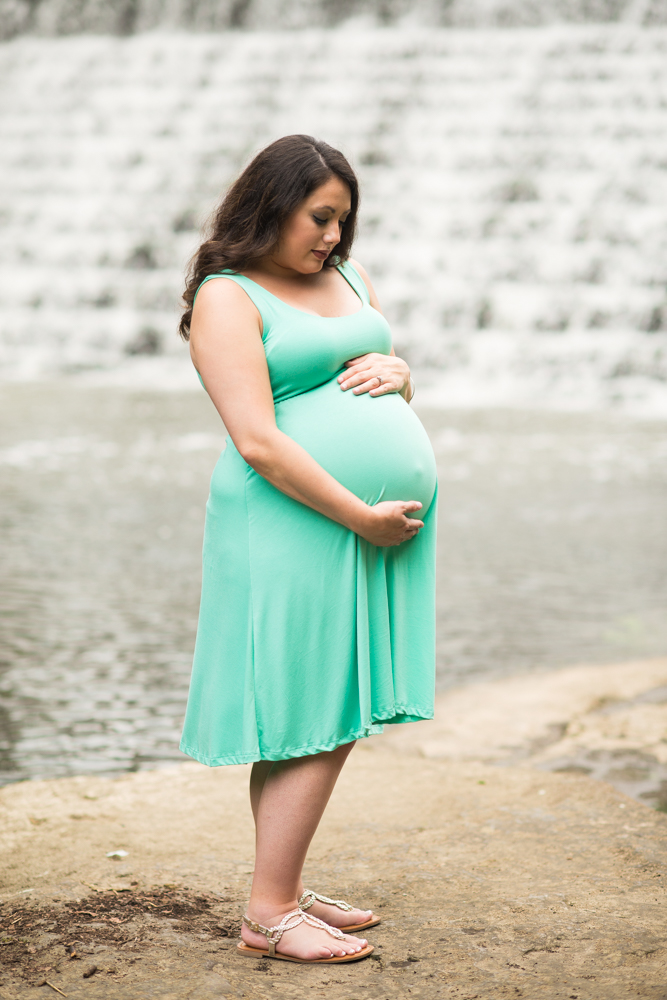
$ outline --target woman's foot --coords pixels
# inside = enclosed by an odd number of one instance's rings
[[[346,935],[340,940],[329,934],[326,930],[312,926],[304,921],[293,928],[285,931],[276,946],[276,952],[307,961],[315,961],[323,958],[342,957],[359,953],[368,945],[366,939]],[[285,916],[297,907],[276,914],[256,907],[247,912],[250,919],[267,927],[276,927]],[[254,932],[243,922],[241,934],[243,942],[250,947],[265,950],[268,946],[266,936],[260,932]]]
[[[372,910],[361,910],[357,908],[344,909],[332,903],[326,903],[319,899],[315,899],[308,905],[308,900],[301,902],[304,896],[312,896],[310,892],[306,893],[301,889],[302,894],[299,898],[299,905],[303,906],[305,910],[334,927],[342,928],[347,927],[356,928],[360,925],[373,925],[380,922],[380,918],[376,918]]]
[[[373,919],[373,911],[354,908],[350,910],[344,910],[331,904],[326,904],[316,900],[311,906],[309,906],[306,912],[310,913],[334,927],[354,927],[360,924],[364,924]]]

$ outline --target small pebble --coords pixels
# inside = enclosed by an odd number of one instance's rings
[[[93,964],[89,966],[83,973],[83,978],[87,979],[93,976],[97,970],[97,966]]]

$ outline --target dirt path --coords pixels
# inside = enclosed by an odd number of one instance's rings
[[[235,938],[252,871],[252,831],[246,791],[247,767],[209,769],[193,764],[111,780],[85,777],[10,785],[0,792],[2,899],[0,935],[3,999],[58,997],[44,979],[69,996],[117,1000],[327,996],[331,1000],[406,997],[614,1000],[667,998],[667,952],[664,896],[667,817],[584,775],[536,770],[527,751],[523,764],[474,761],[474,728],[487,731],[478,756],[504,740],[500,723],[503,692],[512,694],[513,680],[480,687],[464,712],[462,691],[440,699],[438,722],[432,723],[430,756],[426,757],[417,726],[363,743],[352,756],[310,854],[308,885],[382,911],[383,923],[368,933],[376,955],[357,965],[322,968],[242,960],[235,955]],[[575,722],[599,712],[589,696],[594,686],[599,698],[601,668],[590,668],[590,689],[561,671],[561,696],[552,675],[525,679],[522,701],[514,687],[514,758],[558,722],[562,739],[575,740]],[[667,664],[653,661],[607,672],[626,702],[658,687]],[[128,854],[116,862],[105,855],[118,848]]]

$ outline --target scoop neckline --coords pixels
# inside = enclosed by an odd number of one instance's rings
[[[362,304],[360,308],[351,313],[331,317],[305,311],[291,305],[267,289],[259,283],[243,274],[238,271],[239,276],[255,285],[268,295],[275,299],[287,308],[306,316],[327,320],[333,320],[352,317],[362,312],[364,308],[368,305],[354,287],[344,274],[339,265],[336,265],[336,269],[341,275]]]

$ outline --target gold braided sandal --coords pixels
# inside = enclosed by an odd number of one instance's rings
[[[310,890],[305,890],[298,902],[299,908],[303,911],[307,911],[316,901],[335,906],[339,909],[346,912],[352,911],[353,907],[343,900],[334,900]],[[357,924],[353,924],[339,928],[343,933],[354,934],[359,931],[375,926],[381,923],[381,919],[373,914],[367,921]]]
[[[351,962],[362,959],[370,955],[374,950],[373,946],[368,945],[359,952],[342,956],[314,959],[303,959],[276,952],[276,947],[285,932],[295,928],[304,922],[312,926],[326,931],[333,937],[339,940],[344,939],[344,933],[340,930],[327,924],[318,918],[304,912],[300,909],[295,909],[287,914],[277,926],[268,928],[249,919],[247,915],[242,916],[243,921],[252,932],[264,934],[267,938],[268,946],[267,950],[250,947],[243,942],[239,943],[237,950],[242,956],[260,958],[273,958],[303,964],[327,964]]]

